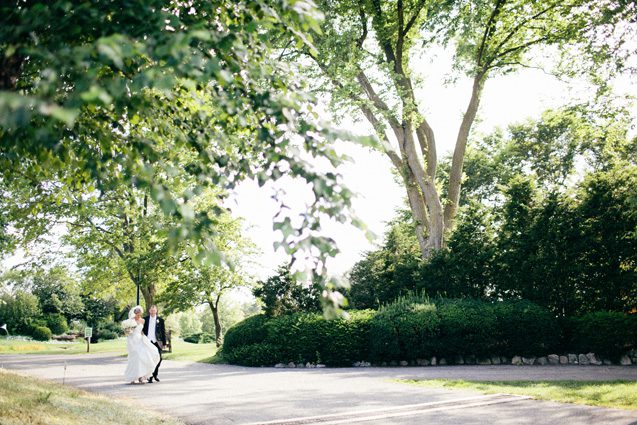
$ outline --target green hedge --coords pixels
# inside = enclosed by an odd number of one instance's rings
[[[317,314],[297,313],[268,319],[262,315],[251,317],[228,330],[221,353],[229,363],[250,366],[273,365],[277,363],[322,363],[332,366],[347,366],[357,361],[412,361],[433,356],[444,357],[451,363],[457,355],[485,357],[493,355],[515,356],[538,356],[561,352],[594,352],[604,357],[615,359],[637,344],[637,317],[616,313],[595,313],[571,320],[558,320],[546,309],[528,301],[520,300],[493,302],[470,299],[438,299],[432,302],[425,298],[414,296],[401,299],[376,311],[367,310],[350,312],[351,318],[327,321]]]
[[[253,316],[229,329],[225,336],[222,354],[228,362],[247,366],[270,365],[281,362],[309,363],[321,363],[337,366],[350,365],[355,361],[360,361],[368,358],[369,324],[373,311],[357,311],[352,313],[350,318],[327,321],[320,315],[314,314],[297,313],[269,319],[262,315]]]
[[[557,319],[546,309],[526,300],[513,300],[511,301],[495,303],[493,307],[497,326],[497,341],[494,353],[510,357],[515,355],[530,356],[541,356],[560,351],[560,343],[562,332],[562,321]]]
[[[40,341],[46,341],[50,340],[52,336],[52,332],[51,331],[48,327],[42,326],[36,326],[33,330],[32,335],[33,339]]]
[[[399,301],[382,308],[372,317],[370,327],[370,357],[372,361],[412,360],[430,357],[437,353],[439,346],[438,335],[440,331],[440,317],[437,310],[437,306],[426,301],[413,303],[410,299],[400,299]]]
[[[615,361],[623,354],[632,348],[637,347],[637,316],[614,312],[595,312],[571,319],[571,337],[570,346],[573,351],[580,353],[592,352]]]

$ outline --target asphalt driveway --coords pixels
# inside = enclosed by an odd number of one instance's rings
[[[394,383],[391,379],[433,379],[437,378],[483,380],[611,380],[620,379],[637,380],[637,367],[601,366],[453,366],[385,368],[293,369],[256,368],[171,361],[163,361],[160,373],[161,383],[130,385],[123,380],[126,358],[110,355],[0,355],[0,367],[13,370],[88,390],[137,400],[146,406],[180,418],[191,424],[371,424],[560,424],[637,424],[637,411],[618,410],[531,400],[523,397],[503,395],[482,395],[471,391],[423,388]]]

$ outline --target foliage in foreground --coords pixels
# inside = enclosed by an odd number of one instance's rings
[[[288,363],[322,362],[328,365],[341,366],[364,360],[376,362],[413,361],[434,356],[443,357],[453,364],[455,356],[511,356],[515,355],[536,356],[569,352],[586,353],[592,351],[615,360],[637,344],[637,316],[608,312],[561,320],[556,318],[546,309],[525,300],[502,301],[493,303],[474,299],[439,299],[432,302],[425,297],[404,297],[378,310],[351,311],[351,318],[327,321],[317,314],[297,313],[270,318],[263,315],[254,316],[236,325],[228,331],[222,352],[224,357],[229,363],[255,366]]]
[[[536,399],[614,408],[637,410],[637,382],[631,381],[486,381],[482,382],[458,380],[438,380],[397,380],[396,382],[426,387],[474,390],[487,394],[502,393],[531,396]]]
[[[69,425],[93,423],[97,417],[101,424],[127,424],[154,425],[158,424],[175,425],[183,424],[183,422],[126,402],[113,400],[112,397],[105,397],[96,394],[9,372],[0,369],[0,422],[4,425],[18,425],[22,424],[45,425],[56,423],[61,423]]]

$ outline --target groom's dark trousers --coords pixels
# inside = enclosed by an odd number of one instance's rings
[[[166,335],[164,322],[162,318],[156,315],[156,327],[155,331],[157,342],[152,342],[157,348],[160,356],[160,360],[155,369],[152,376],[156,379],[157,377],[159,368],[162,362],[162,349],[157,341],[161,341],[164,347],[166,344]],[[148,335],[148,332],[150,316],[146,316],[144,325],[142,331],[144,335]]]
[[[151,341],[153,345],[155,345],[157,348],[159,353],[160,359],[160,360],[155,369],[153,373],[153,377],[156,378],[157,378],[158,371],[163,359],[162,358],[162,349],[157,341],[153,342]]]

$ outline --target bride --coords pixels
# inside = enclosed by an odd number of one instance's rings
[[[128,362],[125,372],[126,380],[131,382],[132,384],[136,382],[145,383],[147,379],[153,372],[160,359],[158,350],[142,332],[144,320],[141,316],[143,311],[142,306],[137,306],[129,311],[129,319],[122,324],[130,332],[127,337]]]

